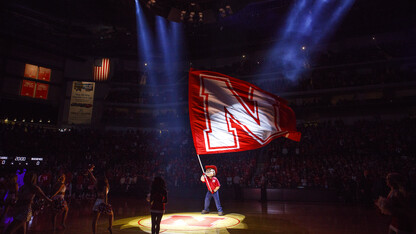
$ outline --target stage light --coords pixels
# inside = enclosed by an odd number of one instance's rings
[[[147,67],[148,65],[148,63],[144,63],[144,66]]]
[[[25,122],[25,119],[23,119],[22,122]]]
[[[7,117],[4,121],[5,123],[9,123],[7,122],[9,121]]]
[[[374,37],[373,35],[372,40],[376,40],[375,35]]]
[[[203,22],[203,13],[201,12],[198,13],[199,17],[199,22]]]
[[[41,120],[40,118],[39,123],[42,123],[42,119]]]
[[[30,122],[33,123],[34,121],[32,118]]]
[[[149,9],[150,7],[155,5],[156,1],[157,0],[149,0],[146,5]]]
[[[15,117],[13,121],[16,122],[17,120]]]
[[[193,22],[194,20],[195,12],[193,11],[191,11],[189,15],[189,19],[188,20],[189,22]]]
[[[246,57],[246,55],[243,54],[242,57],[244,60]]]
[[[230,16],[231,14],[232,16],[233,12],[230,5],[226,5],[225,7],[226,11]]]
[[[183,21],[184,21],[185,17],[187,12],[184,10],[181,11],[180,20]]]
[[[46,122],[51,123],[51,121],[49,120]]]
[[[306,47],[304,46],[301,47],[302,50],[306,50]]]
[[[226,16],[226,12],[224,8],[219,8],[219,15],[223,18],[227,17]]]
[[[207,16],[203,13],[202,9],[205,9],[198,4],[199,3],[192,2],[188,5],[186,6],[181,9],[180,14],[180,21],[190,24],[195,24],[204,22],[205,18],[203,17]]]

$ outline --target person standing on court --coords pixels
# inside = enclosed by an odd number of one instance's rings
[[[150,210],[151,214],[151,218],[152,228],[151,227],[152,234],[158,234],[160,230],[160,226],[161,220],[165,211],[165,206],[167,202],[167,194],[166,183],[162,177],[158,176],[154,178],[154,179],[151,186],[151,191],[148,195],[147,197],[147,201],[150,202],[151,206]]]
[[[208,214],[209,212],[209,208],[211,199],[214,198],[219,217],[224,215],[222,207],[220,203],[220,200],[218,191],[220,188],[220,183],[218,179],[214,176],[217,174],[217,167],[214,165],[208,165],[206,166],[205,167],[206,171],[200,178],[201,182],[206,183],[208,190],[205,197],[204,206],[204,210],[200,213],[204,214]]]

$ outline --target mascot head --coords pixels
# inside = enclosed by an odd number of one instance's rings
[[[206,171],[206,175],[209,177],[212,177],[216,175],[217,173],[217,167],[214,165],[206,165],[205,167]]]

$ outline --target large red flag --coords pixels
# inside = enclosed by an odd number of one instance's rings
[[[301,134],[296,131],[296,119],[293,110],[287,106],[285,100],[277,96],[262,90],[256,86],[247,82],[215,72],[205,71],[196,71],[191,69],[189,73],[189,112],[191,128],[194,142],[197,154],[205,154],[235,152],[255,149],[263,146],[269,143],[274,139],[282,136],[299,142]]]

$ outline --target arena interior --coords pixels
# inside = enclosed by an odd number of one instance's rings
[[[392,1],[336,0],[65,0],[53,1],[5,0],[0,2],[0,230],[4,233],[185,233],[279,233],[326,234],[413,233],[416,184],[416,2],[409,0]],[[188,82],[190,70],[217,72],[250,83],[267,92],[283,98],[296,115],[296,130],[302,134],[299,142],[280,137],[257,149],[199,155],[199,162],[190,125],[190,99]],[[211,201],[208,215],[203,212],[207,187],[201,180],[201,165],[217,165],[216,177],[222,183],[218,192],[223,212]],[[166,183],[167,198],[159,231],[152,230],[153,204],[147,201],[156,177],[161,177]],[[106,206],[102,209],[95,204],[102,198]]]

